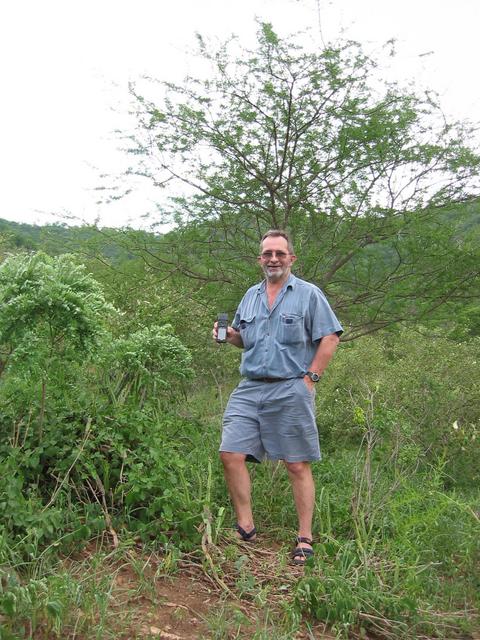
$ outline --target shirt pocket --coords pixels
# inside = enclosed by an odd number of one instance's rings
[[[254,346],[256,338],[256,327],[255,316],[250,316],[241,318],[239,325],[239,329],[245,351],[246,350],[250,349]]]
[[[302,343],[304,340],[304,319],[303,315],[280,313],[279,334],[279,342],[286,345]]]

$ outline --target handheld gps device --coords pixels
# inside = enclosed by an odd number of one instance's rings
[[[217,336],[216,341],[219,343],[225,343],[227,337],[228,319],[228,315],[225,313],[219,313],[217,321]]]

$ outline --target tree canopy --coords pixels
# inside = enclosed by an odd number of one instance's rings
[[[380,88],[374,81],[375,62],[366,56],[358,44],[350,42],[311,53],[292,41],[280,41],[269,24],[261,24],[256,50],[231,53],[232,40],[213,52],[199,36],[199,51],[212,70],[207,79],[189,77],[181,84],[162,83],[166,95],[159,101],[150,100],[133,87],[139,125],[131,151],[138,162],[130,170],[150,178],[159,186],[176,180],[179,194],[160,207],[160,221],[173,221],[176,227],[147,258],[164,273],[183,273],[202,286],[202,294],[231,304],[257,276],[255,263],[259,236],[270,227],[290,230],[299,259],[297,273],[324,288],[353,337],[400,321],[423,319],[445,302],[471,297],[473,284],[478,282],[478,262],[458,205],[469,201],[476,208],[480,157],[470,143],[472,131],[465,123],[448,123],[431,95],[416,95],[386,81]]]

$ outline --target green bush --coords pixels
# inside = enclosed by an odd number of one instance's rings
[[[369,337],[341,345],[319,388],[317,418],[322,442],[327,450],[360,443],[368,426],[382,436],[386,451],[399,448],[398,455],[404,458],[404,463],[417,461],[424,466],[441,460],[444,464],[444,480],[446,484],[456,484],[465,488],[477,485],[480,478],[478,460],[480,453],[480,416],[478,402],[480,391],[480,341],[475,338],[467,342],[456,343],[440,335],[406,330],[396,335]]]
[[[184,538],[197,535],[194,526],[202,512],[201,504],[190,510],[196,495],[185,478],[191,470],[185,468],[185,438],[195,437],[196,427],[172,416],[182,390],[182,382],[192,377],[191,355],[168,325],[141,328],[127,336],[115,338],[108,334],[108,320],[114,311],[104,298],[101,287],[70,255],[51,258],[43,254],[13,256],[0,265],[0,355],[1,359],[0,396],[0,513],[4,535],[10,548],[17,548],[20,557],[33,557],[38,549],[60,540],[68,542],[86,538],[111,522],[159,534],[164,540],[178,530]]]
[[[178,397],[178,383],[193,378],[193,371],[191,367],[192,357],[189,351],[173,333],[171,325],[156,326],[152,324],[125,337],[118,337],[105,352],[103,364],[105,373],[103,377],[104,383],[114,404],[121,404],[129,399],[141,407],[149,398],[158,403],[165,397],[170,401]]]

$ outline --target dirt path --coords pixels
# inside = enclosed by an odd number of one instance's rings
[[[293,584],[303,575],[303,569],[288,566],[286,555],[279,550],[265,549],[258,545],[228,543],[218,546],[205,546],[201,563],[196,555],[182,557],[173,575],[162,575],[162,567],[166,559],[150,557],[143,569],[141,579],[131,564],[123,566],[118,572],[116,580],[116,594],[119,620],[126,613],[128,629],[121,630],[122,624],[118,626],[118,638],[157,638],[169,640],[187,640],[213,638],[251,638],[256,632],[264,638],[287,637],[287,632],[280,631],[282,612],[291,605]],[[307,632],[300,630],[288,637],[298,639],[328,638],[322,625],[318,625]],[[139,594],[139,581],[144,584]]]
[[[309,640],[334,637],[325,633],[324,625],[293,624],[287,617],[295,615],[292,603],[293,586],[303,574],[303,569],[289,566],[287,549],[263,547],[258,544],[240,544],[230,540],[223,540],[217,545],[202,544],[202,550],[177,557],[173,551],[169,554],[148,554],[139,546],[121,555],[109,553],[100,561],[98,547],[85,549],[80,558],[68,560],[70,571],[78,576],[79,568],[85,575],[95,567],[95,579],[104,586],[108,584],[108,600],[104,605],[102,620],[97,617],[90,629],[83,622],[74,633],[66,630],[63,639],[88,640],[95,638],[122,640],[147,639],[175,640],[249,638],[254,636],[260,640]]]

